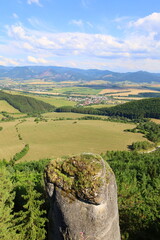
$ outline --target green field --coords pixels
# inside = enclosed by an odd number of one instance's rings
[[[28,118],[26,121],[18,125],[19,132],[22,137],[22,141],[18,139],[18,133],[16,132],[15,125],[18,121],[1,123],[0,126],[4,127],[0,134],[0,140],[1,144],[0,155],[0,159],[4,158],[8,160],[17,152],[21,150],[25,144],[29,144],[30,149],[27,155],[23,157],[21,161],[27,160],[36,160],[44,158],[51,158],[66,155],[76,154],[84,152],[99,153],[105,152],[108,150],[126,150],[128,145],[135,141],[144,141],[142,134],[137,133],[135,134],[122,131],[125,129],[134,127],[134,124],[128,124],[108,122],[99,120],[70,120],[52,121],[51,119],[47,122],[43,122],[35,123],[33,118]]]
[[[0,100],[0,112],[4,111],[10,113],[19,113],[19,111],[10,105],[7,101],[3,100]]]
[[[37,99],[45,102],[48,103],[57,107],[64,106],[74,106],[76,103],[72,101],[67,100],[66,98],[62,97],[43,96],[31,95],[31,97],[33,97]]]
[[[113,107],[115,105],[111,104],[98,104],[94,105],[91,105],[91,107],[96,108],[100,108]]]
[[[94,115],[90,115],[78,113],[66,112],[60,112],[62,113],[56,112],[52,112],[50,113],[46,113],[42,114],[43,116],[49,119],[52,118],[50,119],[63,118],[71,118],[75,119],[84,117],[85,116],[92,116],[97,117]],[[102,116],[97,116],[102,118],[106,118],[108,117]]]
[[[85,95],[91,95],[95,94],[94,95],[98,94],[101,90],[102,89],[96,89],[85,87],[62,87],[60,88],[52,88],[54,89],[50,92],[56,93],[67,94]]]

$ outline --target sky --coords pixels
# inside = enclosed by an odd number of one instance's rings
[[[87,69],[103,69],[120,72],[131,72],[140,70],[154,72],[160,72],[160,0],[1,0],[0,15],[0,65],[9,66],[29,66],[33,65],[48,66],[60,66]]]

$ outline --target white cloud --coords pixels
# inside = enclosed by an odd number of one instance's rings
[[[27,3],[30,4],[30,5],[34,3],[41,7],[42,6],[40,2],[40,0],[27,0]]]
[[[46,36],[42,36],[41,38],[37,39],[37,45],[38,43],[40,47],[43,47],[48,49],[49,48],[59,48],[59,45],[54,42],[53,40],[49,40]]]
[[[129,27],[134,27],[138,29],[148,31],[146,32],[153,31],[160,32],[160,13],[155,12],[143,18],[139,18],[138,20],[130,22],[129,25]]]
[[[91,28],[93,28],[93,24],[88,21],[85,23]]]
[[[22,24],[20,24],[16,25],[6,26],[7,30],[8,30],[8,34],[10,37],[14,37],[22,39],[25,39],[26,38],[26,34],[25,29],[20,25]]]
[[[73,19],[68,23],[75,25],[79,27],[82,27],[84,24],[82,20],[81,19],[77,20]]]
[[[40,27],[41,23],[37,18],[33,17],[29,18],[28,17],[28,22],[34,27],[38,27],[36,26]]]
[[[12,14],[13,18],[18,19],[20,17],[15,13]]]
[[[85,52],[92,52],[99,55],[99,53],[98,53],[101,49],[105,50],[118,49],[122,47],[122,44],[118,42],[118,40],[112,36],[99,34],[74,33],[50,33],[44,32],[34,31],[27,29],[26,29],[21,25],[13,25],[9,27],[8,28],[8,35],[13,38],[11,39],[19,40],[19,44],[23,44],[23,46],[24,46],[31,49],[31,47],[39,51],[46,50],[55,51],[53,52],[59,54],[60,49],[61,50],[61,54],[66,55],[71,54],[76,50],[80,52],[78,53]],[[25,44],[28,43],[28,45]]]
[[[6,66],[9,65],[18,65],[18,62],[16,60],[9,58],[5,58],[7,57],[0,56],[0,65]]]
[[[34,49],[33,46],[32,47],[29,43],[25,42],[24,41],[23,47],[28,50],[33,50]]]
[[[44,64],[48,62],[43,58],[37,58],[32,56],[28,56],[27,59],[29,62],[37,64],[41,63]]]
[[[82,29],[86,28],[85,27],[89,28],[93,28],[92,22],[91,24],[89,21],[83,21],[82,19],[76,20],[77,19],[73,19],[69,21],[69,24],[74,25]]]
[[[119,22],[117,23],[122,22],[123,22],[129,19],[129,17],[127,16],[121,16],[123,17],[118,17],[113,20],[113,22]]]

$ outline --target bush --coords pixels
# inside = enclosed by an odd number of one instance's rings
[[[132,150],[137,150],[135,151],[142,150],[146,150],[154,146],[154,144],[152,144],[147,141],[142,141],[140,142],[135,142],[131,144],[129,148]]]

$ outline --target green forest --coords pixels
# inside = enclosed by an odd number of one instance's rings
[[[0,91],[0,100],[4,100],[6,101],[12,106],[20,111],[20,112],[25,113],[40,113],[53,111],[55,108],[55,107],[49,104],[31,97],[20,95],[14,95],[6,93],[7,92]]]
[[[152,118],[156,118],[159,119],[160,117],[160,98],[150,98],[146,99],[138,100],[128,102],[109,108],[100,108],[99,110],[106,115],[113,116],[121,116],[126,117],[132,119]]]
[[[132,101],[117,105],[112,107],[98,108],[98,109],[90,107],[79,107],[63,106],[55,109],[56,112],[72,112],[88,114],[103,115],[114,117],[124,117],[130,119],[136,119],[151,118],[155,118],[159,119],[160,117],[160,98],[148,98],[150,99],[145,99]]]
[[[129,152],[125,151],[112,151],[101,154],[102,156],[109,164],[115,173],[118,187],[118,198],[120,221],[122,240],[157,240],[160,233],[160,207],[159,203],[160,199],[160,173],[159,162],[160,150],[155,151],[155,152],[147,154],[141,154],[134,151]],[[0,161],[1,198],[0,203],[0,239],[7,240],[13,238],[13,239],[44,240],[47,238],[47,221],[48,203],[44,187],[43,175],[45,167],[49,162],[49,158],[43,160],[19,163],[7,162],[3,160]]]

